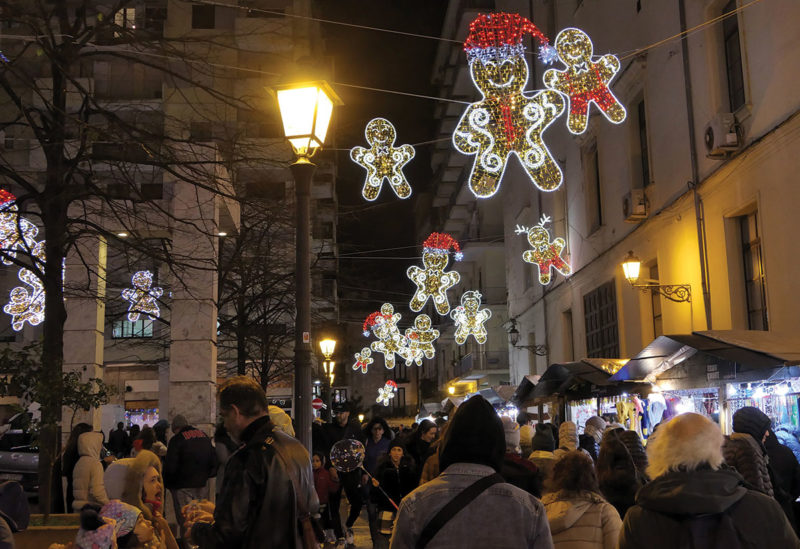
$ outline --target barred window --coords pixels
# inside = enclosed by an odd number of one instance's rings
[[[619,356],[619,344],[615,288],[614,281],[609,281],[588,294],[584,295],[584,307],[586,334],[587,357],[615,358]]]

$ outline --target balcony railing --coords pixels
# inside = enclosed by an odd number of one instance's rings
[[[474,351],[462,357],[454,366],[454,377],[461,378],[472,375],[476,372],[495,370],[502,370],[508,368],[508,355],[507,351]]]

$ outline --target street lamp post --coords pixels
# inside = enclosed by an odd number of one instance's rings
[[[687,302],[691,303],[691,288],[690,284],[683,284],[661,285],[658,280],[644,279],[640,279],[641,260],[630,250],[622,263],[623,272],[626,279],[633,288],[639,289],[643,292],[649,292],[654,295],[659,294],[674,302]]]
[[[295,275],[296,291],[295,348],[295,398],[294,405],[296,434],[299,441],[311,452],[312,394],[310,327],[311,302],[310,295],[310,191],[312,177],[316,167],[309,159],[323,145],[334,106],[342,103],[326,82],[308,82],[280,87],[275,90],[286,137],[289,141],[297,158],[290,167],[295,183],[296,233],[296,268]]]
[[[321,351],[324,357],[323,365],[323,369],[326,379],[326,383],[328,387],[328,401],[326,404],[328,407],[328,412],[331,413],[332,397],[332,393],[335,371],[335,362],[331,360],[336,345],[336,341],[328,338],[323,340],[319,343]]]

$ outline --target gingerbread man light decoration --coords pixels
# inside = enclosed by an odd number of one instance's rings
[[[433,232],[423,243],[423,261],[424,267],[412,266],[407,269],[407,276],[418,286],[410,303],[410,309],[415,312],[421,311],[428,299],[432,299],[437,312],[441,315],[446,315],[450,310],[450,305],[446,294],[447,290],[456,285],[460,280],[460,274],[455,271],[445,272],[449,259],[449,249],[455,249],[455,260],[460,260],[462,256],[458,243],[450,234]]]
[[[404,359],[408,344],[406,339],[399,331],[397,324],[401,318],[400,313],[395,313],[392,304],[384,303],[379,312],[371,313],[364,322],[364,334],[369,337],[370,331],[379,339],[371,343],[370,347],[372,352],[377,352],[383,354],[386,368],[391,369],[395,368],[395,354],[399,355]]]
[[[371,351],[369,347],[363,347],[360,352],[355,353],[355,357],[356,361],[353,366],[353,370],[359,370],[360,368],[362,374],[367,374],[369,366],[375,361],[371,356]]]
[[[381,403],[385,406],[388,406],[390,399],[394,398],[397,390],[397,384],[392,380],[388,380],[383,387],[378,389],[378,398],[376,399],[376,403]]]
[[[524,35],[530,34],[537,38],[545,55],[553,51],[546,38],[532,22],[517,14],[495,13],[478,16],[470,25],[470,31],[464,46],[468,59],[473,82],[484,97],[467,108],[453,134],[453,145],[462,153],[475,156],[469,182],[470,188],[477,198],[488,198],[497,192],[511,154],[517,156],[535,186],[544,191],[554,191],[562,184],[563,173],[543,141],[543,132],[564,110],[564,99],[555,91],[545,90],[529,96],[524,93],[529,73],[523,42]]]
[[[414,326],[405,330],[405,335],[409,343],[409,357],[405,360],[409,366],[412,359],[418,366],[422,366],[422,357],[433,359],[435,355],[435,349],[432,343],[440,336],[440,332],[432,327],[431,318],[425,314],[421,314],[416,317],[414,321]]]
[[[559,237],[550,242],[550,234],[544,225],[550,221],[549,216],[543,215],[539,224],[529,228],[517,225],[515,234],[527,234],[528,243],[534,248],[523,253],[523,261],[539,266],[539,280],[542,285],[547,285],[551,280],[551,269],[555,269],[565,275],[571,274],[571,267],[561,256],[566,244],[564,239]]]
[[[0,190],[0,260],[7,265],[13,264],[12,259],[16,257],[17,249],[31,252],[36,245],[36,237],[38,233],[38,227],[19,214],[15,196],[8,191]]]
[[[132,278],[132,283],[134,287],[123,290],[122,297],[130,303],[127,317],[129,321],[134,322],[139,320],[141,312],[145,314],[152,320],[160,317],[160,310],[157,301],[163,293],[162,287],[152,287],[153,275],[150,271],[137,271]]]
[[[461,298],[461,305],[455,308],[450,315],[455,322],[456,327],[454,337],[457,344],[462,345],[465,343],[469,335],[472,335],[479,344],[485,344],[487,337],[487,332],[484,323],[490,319],[493,312],[489,309],[480,309],[482,295],[476,291],[466,291]]]
[[[382,188],[383,180],[387,179],[398,198],[404,199],[409,197],[412,191],[402,169],[415,155],[415,149],[408,144],[395,147],[396,131],[392,123],[383,118],[375,118],[368,123],[365,130],[365,137],[370,147],[366,148],[358,146],[351,149],[350,154],[352,160],[366,169],[367,174],[362,192],[362,196],[369,201],[376,200]]]
[[[557,35],[555,45],[559,58],[566,67],[566,70],[549,69],[544,74],[544,82],[547,87],[563,94],[567,97],[569,108],[567,126],[570,132],[577,135],[583,133],[588,126],[589,110],[591,103],[595,104],[609,121],[615,124],[621,124],[626,119],[626,110],[609,89],[609,84],[620,69],[619,59],[615,55],[607,54],[593,61],[593,45],[588,35],[578,28],[565,28]]]

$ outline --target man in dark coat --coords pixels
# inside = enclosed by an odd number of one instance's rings
[[[118,422],[116,430],[110,431],[107,446],[108,450],[112,452],[116,458],[121,458],[128,457],[126,453],[130,449],[131,443],[128,433],[125,431],[123,422]]]
[[[200,500],[209,498],[207,483],[210,477],[215,477],[217,472],[217,457],[210,438],[202,431],[188,424],[185,417],[179,414],[174,417],[172,424],[173,436],[169,441],[164,466],[163,475],[166,488],[170,490],[173,500],[176,517],[180,517],[182,508],[193,500]]]
[[[209,510],[210,504],[205,504],[203,511],[185,511],[186,526],[192,540],[202,549],[285,549],[297,547],[298,520],[294,485],[276,449],[273,436],[274,426],[270,421],[266,396],[260,386],[251,378],[239,376],[228,380],[219,390],[219,408],[226,428],[233,438],[241,442],[243,446],[230,457],[225,472],[224,483],[216,507]]]
[[[618,549],[671,549],[679,547],[711,548],[774,547],[800,549],[800,543],[777,502],[772,498],[749,488],[738,473],[725,467],[721,450],[723,436],[718,426],[702,415],[687,412],[663,424],[648,442],[647,451],[649,460],[648,473],[653,480],[638,491],[635,505],[626,513],[619,542]]]
[[[770,428],[765,442],[765,446],[769,459],[769,468],[775,496],[781,505],[796,533],[798,533],[797,516],[794,503],[800,495],[800,464],[791,449],[781,443]]]

